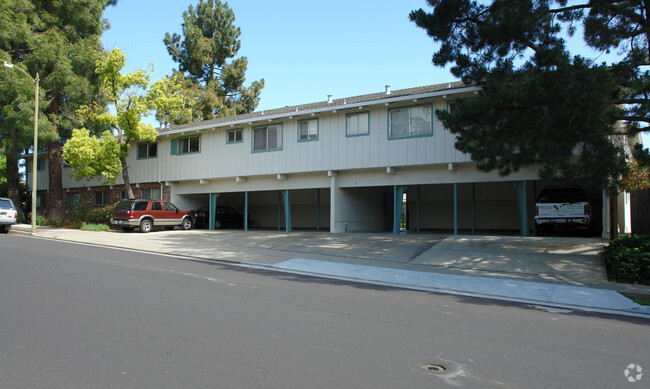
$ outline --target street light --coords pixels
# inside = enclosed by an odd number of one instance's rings
[[[31,231],[32,233],[36,231],[36,204],[37,182],[37,161],[38,139],[38,116],[39,94],[39,76],[37,72],[36,78],[31,77],[26,71],[6,61],[3,61],[5,67],[19,70],[21,72],[31,80],[35,85],[35,94],[34,125],[34,138],[33,151],[32,174],[32,201],[31,224]]]

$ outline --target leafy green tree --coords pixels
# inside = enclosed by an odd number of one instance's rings
[[[650,74],[643,68],[649,64],[649,21],[644,0],[585,0],[581,3],[569,5],[566,0],[493,0],[489,5],[469,0],[427,0],[434,12],[428,13],[421,9],[411,12],[410,19],[441,45],[433,57],[433,65],[442,67],[452,63],[451,73],[466,83],[482,86],[478,98],[457,101],[455,113],[437,111],[437,117],[457,136],[456,149],[470,154],[481,170],[497,170],[502,176],[530,165],[541,165],[540,177],[547,180],[576,180],[615,191],[627,169],[621,138],[613,135],[632,135],[648,130],[650,102]],[[574,34],[580,25],[584,32],[585,43],[597,51],[623,53],[619,62],[608,64],[568,53],[565,39]],[[647,151],[638,146],[635,151],[641,159]]]
[[[117,0],[70,0],[62,1],[40,0],[2,0],[0,7],[0,59],[14,64],[34,77],[38,74],[41,86],[39,108],[39,145],[44,145],[50,161],[48,207],[53,216],[63,217],[63,200],[60,138],[69,138],[71,129],[75,126],[74,113],[79,106],[94,100],[97,92],[97,78],[94,73],[95,57],[102,49],[99,39],[107,24],[102,18],[103,10],[109,5],[114,5]],[[33,143],[33,107],[34,86],[31,81],[13,69],[0,70],[0,137],[7,150],[8,178],[9,195],[18,203],[18,160],[23,152],[28,151]]]
[[[250,112],[257,107],[261,91],[264,86],[264,80],[254,81],[249,88],[245,86],[245,73],[247,69],[247,57],[241,57],[233,60],[242,45],[239,39],[241,33],[240,28],[234,25],[235,17],[234,13],[227,3],[222,3],[218,0],[200,0],[196,7],[190,5],[183,15],[182,35],[166,33],[164,40],[168,52],[180,68],[172,77],[182,84],[182,94],[188,97],[188,108],[192,108],[190,116],[173,117],[163,111],[157,116],[158,120],[180,124],[198,120],[204,120]]]
[[[90,125],[110,128],[97,137],[84,128],[74,130],[72,136],[63,147],[63,157],[66,163],[73,168],[73,175],[77,180],[99,178],[105,183],[114,183],[121,172],[126,187],[128,198],[134,199],[126,162],[130,141],[154,142],[159,134],[151,124],[144,124],[141,120],[155,112],[165,111],[174,116],[180,116],[186,99],[178,93],[181,87],[167,77],[150,84],[148,71],[141,69],[123,75],[121,72],[126,63],[124,53],[118,49],[113,49],[96,61],[96,71],[99,76],[102,94],[104,98],[114,110],[115,115],[100,105],[83,106],[76,112],[82,121]]]

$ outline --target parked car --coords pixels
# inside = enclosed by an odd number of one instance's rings
[[[16,224],[17,220],[17,211],[15,206],[11,199],[7,198],[0,198],[0,233],[5,234],[9,232],[12,225]]]
[[[587,196],[584,190],[578,186],[554,186],[545,188],[541,191],[536,203],[535,212],[536,234],[541,236],[550,231],[557,229],[566,229],[570,228],[579,229],[591,232],[594,226],[592,214],[592,209]]]
[[[165,227],[171,229],[176,226],[180,226],[185,230],[189,230],[193,225],[193,217],[189,212],[183,211],[171,203],[166,201],[148,200],[125,200],[118,203],[114,209],[111,224],[117,227],[121,227],[125,231],[131,231],[138,227],[141,232],[149,232],[155,227]]]
[[[216,206],[215,227],[217,229],[225,227],[243,228],[244,221],[244,217],[240,212],[229,206]],[[197,228],[209,228],[210,213],[209,206],[203,206],[197,210],[189,211],[193,213]]]

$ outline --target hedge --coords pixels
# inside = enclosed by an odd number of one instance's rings
[[[604,256],[608,277],[611,281],[636,284],[650,285],[650,235],[640,236],[639,235],[620,237],[611,241],[604,251]]]

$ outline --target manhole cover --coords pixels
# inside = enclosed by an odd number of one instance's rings
[[[424,364],[423,363],[422,368],[430,372],[442,372],[446,370],[446,369],[444,366],[435,364]]]

